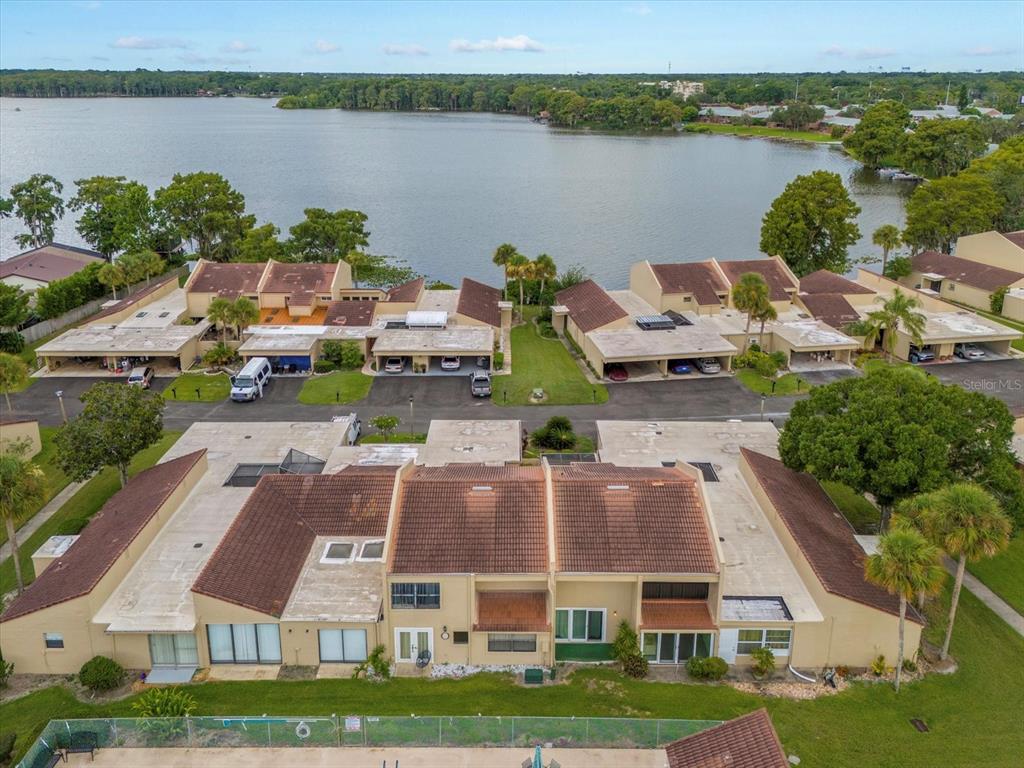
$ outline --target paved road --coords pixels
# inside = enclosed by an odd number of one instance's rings
[[[970,591],[988,607],[1010,625],[1016,631],[1024,637],[1024,617],[969,572],[964,573],[963,587]],[[951,575],[956,576],[957,564],[949,557],[943,558],[945,568]]]
[[[1004,402],[1019,416],[1024,408],[1024,361],[1015,359],[1001,361],[956,363],[926,366],[924,370],[946,383],[957,384],[971,391],[976,391],[996,397]]]

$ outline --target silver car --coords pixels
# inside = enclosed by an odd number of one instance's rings
[[[721,372],[721,366],[719,360],[716,358],[698,358],[694,360],[694,364],[698,371],[703,374],[716,374]]]
[[[385,373],[403,373],[405,366],[405,357],[388,357],[385,362],[384,369]]]

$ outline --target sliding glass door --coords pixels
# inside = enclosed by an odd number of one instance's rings
[[[277,624],[209,624],[207,628],[211,663],[231,663],[248,664],[265,663],[278,664],[282,661],[279,629]]]
[[[193,634],[149,634],[149,642],[152,666],[195,667],[199,663],[196,639]]]
[[[651,663],[683,663],[692,656],[703,657],[708,657],[712,655],[713,647],[713,633],[706,633],[644,632],[643,636],[642,645],[644,655]]]

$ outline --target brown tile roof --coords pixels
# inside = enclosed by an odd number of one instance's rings
[[[338,267],[337,263],[295,263],[271,262],[268,273],[261,290],[270,293],[300,293],[304,292],[329,293]]]
[[[1011,242],[1018,247],[1024,249],[1024,230],[1014,231],[1016,232],[1005,233],[1001,233],[1003,237]]]
[[[660,600],[642,600],[640,628],[651,630],[714,630],[715,626],[705,600],[668,599]]]
[[[874,293],[870,289],[833,272],[823,269],[800,278],[799,291],[806,294],[869,294]]]
[[[1024,272],[1013,271],[934,251],[925,251],[912,257],[911,262],[913,269],[918,272],[939,274],[949,279],[989,291],[993,291],[1001,287],[1010,285],[1024,279]]]
[[[193,585],[192,591],[278,617],[283,612],[311,547],[318,536],[382,537],[386,534],[396,467],[352,465],[333,475],[269,475],[261,479]]]
[[[854,537],[854,530],[812,475],[791,470],[778,460],[741,447],[742,455],[825,590],[836,595],[894,615],[898,614],[898,598],[867,581],[864,574],[865,553]],[[923,623],[912,607],[908,607],[908,618]]]
[[[416,302],[419,298],[424,286],[425,280],[421,277],[400,285],[389,288],[384,301],[405,303],[412,302]]]
[[[848,324],[859,320],[859,315],[843,294],[819,293],[821,294],[800,294],[799,299],[811,314],[815,318],[822,321],[835,328],[841,330]]]
[[[156,465],[139,473],[108,500],[83,529],[78,539],[61,558],[50,564],[28,588],[8,606],[0,621],[8,621],[90,593],[205,454],[205,450],[200,450]]]
[[[191,279],[188,291],[200,293],[212,293],[225,296],[230,295],[236,296],[243,293],[252,294],[257,292],[259,283],[267,265],[263,263],[220,263],[201,261]]]
[[[605,290],[592,280],[586,280],[575,285],[558,292],[555,298],[557,304],[566,306],[574,323],[585,333],[621,319],[628,316],[619,304],[615,302]]]
[[[541,632],[548,631],[550,627],[547,610],[547,594],[543,591],[477,591],[477,618],[473,627],[474,631],[511,632]]]
[[[140,289],[129,295],[108,306],[98,313],[90,317],[87,322],[91,323],[122,311],[128,308],[154,293],[171,281],[177,282],[178,278],[177,275],[173,275]]]
[[[26,252],[0,262],[0,278],[15,276],[47,283],[64,278],[76,273],[91,263],[105,263],[103,256],[97,252],[56,243],[52,243]]]
[[[324,321],[324,325],[333,326],[368,326],[372,324],[375,308],[377,302],[370,300],[354,300],[352,301],[335,301],[328,304]]]
[[[548,567],[547,526],[544,477],[542,468],[510,465],[497,467],[474,464],[463,464],[440,467],[421,467],[401,483],[390,570],[395,573],[544,573]]]
[[[799,288],[774,259],[768,258],[764,259],[719,261],[718,263],[732,284],[736,284],[743,274],[754,272],[761,275],[767,283],[769,288],[769,297],[771,301],[783,301],[788,299],[790,290],[795,291]]]
[[[564,572],[716,573],[718,569],[708,522],[693,479],[676,468],[619,467],[609,464],[574,464],[552,468],[557,570]]]
[[[456,311],[461,314],[488,324],[495,327],[501,327],[501,313],[497,303],[502,299],[500,290],[468,278],[463,278]]]
[[[665,293],[692,293],[699,305],[722,305],[718,293],[728,293],[728,287],[711,264],[705,262],[691,263],[656,264],[651,267],[660,285]]]
[[[766,709],[761,709],[666,745],[669,768],[790,768],[786,757]]]
[[[288,302],[290,306],[312,306],[314,303],[316,294],[312,291],[293,291],[288,298]]]

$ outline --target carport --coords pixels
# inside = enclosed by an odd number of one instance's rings
[[[490,359],[493,353],[495,337],[494,330],[491,326],[464,326],[440,329],[436,328],[385,328],[380,331],[371,347],[377,372],[382,373],[385,359],[389,357],[403,357],[409,361],[413,373],[425,374],[440,373],[440,358],[446,356],[458,356],[463,358],[463,369],[467,368],[467,358],[471,358],[475,368],[475,357],[485,357]]]
[[[718,359],[723,371],[731,370],[732,357],[737,353],[736,347],[711,328],[700,323],[666,329],[643,330],[638,328],[590,331],[586,336],[597,355],[595,370],[603,371],[605,366],[616,363],[623,364],[653,363],[662,376],[668,376],[668,360],[712,357]]]
[[[1021,332],[990,319],[968,311],[944,312],[932,312],[925,310],[926,323],[922,337],[924,346],[930,346],[938,361],[953,359],[955,346],[962,343],[973,343],[986,351],[988,360],[1009,359],[1012,341],[1022,337]],[[904,360],[908,359],[912,339],[900,329],[895,346],[895,355]]]
[[[809,319],[774,323],[770,328],[773,335],[773,349],[784,353],[787,358],[787,366],[793,371],[810,371],[849,366],[852,354],[860,347],[859,342],[819,320]]]
[[[83,368],[95,366],[97,376],[101,374],[104,367],[109,371],[116,371],[127,359],[129,367],[138,362],[178,370],[187,370],[198,356],[198,340],[210,326],[206,320],[191,326],[171,325],[159,328],[92,325],[72,329],[37,348],[36,353],[43,361],[49,372],[58,371],[62,365]]]
[[[266,357],[275,368],[288,368],[297,371],[310,371],[316,358],[315,351],[322,329],[315,326],[298,326],[296,327],[259,327],[238,349],[239,354],[246,360],[256,357]]]

